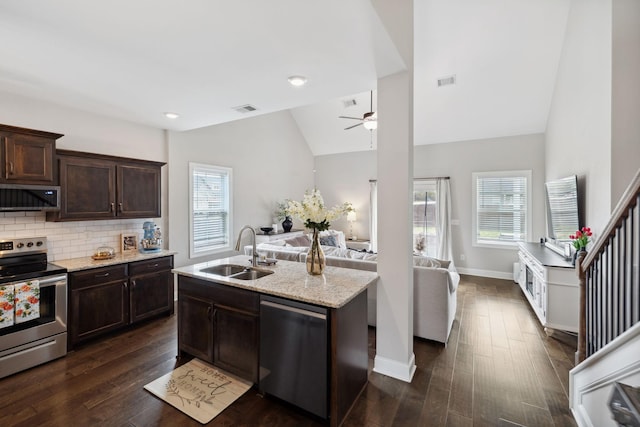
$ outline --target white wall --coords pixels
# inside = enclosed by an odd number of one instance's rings
[[[315,185],[322,192],[326,206],[333,206],[347,201],[351,202],[356,211],[357,219],[353,224],[353,234],[360,239],[368,239],[370,231],[369,198],[369,180],[377,178],[376,166],[376,150],[319,156],[315,156]],[[344,231],[345,235],[349,237],[350,225],[344,217],[331,223],[331,228]]]
[[[611,209],[611,176],[612,172],[611,153],[611,72],[612,9],[611,0],[581,0],[572,2],[567,24],[566,34],[547,126],[546,139],[546,180],[577,174],[585,185],[585,225],[592,227],[596,234],[603,229],[609,218]]]
[[[189,258],[189,230],[188,163],[193,162],[233,168],[233,246],[239,230],[246,224],[256,227],[269,226],[273,223],[273,211],[277,202],[287,198],[301,200],[306,189],[313,189],[313,156],[290,113],[284,111],[185,132],[169,132],[169,157],[171,161],[169,171],[169,212],[170,248],[179,252],[174,259],[177,266],[201,262],[213,257]]]
[[[64,134],[57,142],[57,148],[166,162],[168,159],[162,130],[113,119],[50,103],[38,101],[8,93],[0,93],[0,121],[4,124]],[[142,236],[142,223],[147,219],[135,220],[78,221],[60,223],[46,222],[44,213],[14,212],[16,213],[0,213],[0,239],[20,237],[47,236],[49,245],[49,260],[52,261],[92,255],[98,246],[107,245],[120,250],[119,238],[121,233],[137,233]],[[163,218],[154,219],[162,231],[166,232],[167,166],[164,166],[162,179],[163,193]]]
[[[622,194],[631,181],[640,166],[640,2],[636,0],[615,0],[613,4],[612,91],[612,169],[612,184],[611,196],[612,208],[615,207]]]
[[[537,241],[546,234],[544,201],[545,149],[544,135],[537,134],[453,143],[416,146],[414,150],[414,177],[450,176],[452,196],[452,219],[460,220],[460,225],[452,227],[454,257],[457,268],[462,272],[497,277],[512,278],[513,263],[518,259],[515,249],[491,249],[472,246],[471,216],[472,212],[472,172],[511,170],[532,170],[533,234],[530,240]],[[353,202],[359,212],[367,212],[367,216],[358,214],[358,236],[363,235],[368,228],[369,191],[368,180],[376,178],[375,151],[321,156],[316,157],[316,183],[323,191],[326,201],[336,202],[347,199]],[[335,224],[338,229],[349,230],[346,222]],[[465,254],[466,261],[460,261],[460,254]],[[333,194],[331,188],[335,188],[340,194]]]

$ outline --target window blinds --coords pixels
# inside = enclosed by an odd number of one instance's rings
[[[527,178],[523,176],[478,176],[476,184],[477,217],[476,236],[477,242],[509,242],[526,241],[527,223]]]
[[[214,168],[196,167],[192,173],[192,219],[193,247],[195,252],[203,252],[228,245],[229,239],[229,176],[227,171]]]

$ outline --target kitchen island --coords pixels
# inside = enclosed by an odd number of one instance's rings
[[[317,391],[327,390],[322,399],[326,400],[325,410],[319,412],[305,405],[306,395],[299,400],[289,398],[288,390],[273,394],[328,420],[332,426],[341,425],[353,404],[367,383],[368,371],[367,287],[376,282],[378,275],[373,272],[327,267],[323,276],[311,276],[307,274],[305,264],[281,260],[274,265],[257,268],[274,272],[254,280],[245,280],[202,271],[221,265],[239,265],[249,267],[249,257],[241,255],[172,270],[178,277],[178,353],[194,356],[251,381],[268,394],[272,394],[268,385],[275,372],[265,361],[266,354],[280,354],[283,359],[306,360],[310,353],[326,353],[318,364],[302,366],[287,373],[287,381],[295,381],[290,388]],[[282,304],[273,304],[274,298],[293,308],[292,312],[301,313],[314,312],[323,313],[324,327],[318,330],[317,323],[297,322],[314,329],[300,335],[314,335],[325,345],[301,345],[290,337],[277,337],[280,328],[274,326],[269,310]],[[308,388],[309,373],[325,372],[323,379]],[[298,309],[304,305],[310,310]]]

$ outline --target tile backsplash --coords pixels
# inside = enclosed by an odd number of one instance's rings
[[[52,262],[59,260],[81,257],[91,256],[99,246],[111,246],[119,253],[121,248],[120,241],[121,234],[138,234],[138,241],[143,236],[142,224],[149,219],[113,220],[92,221],[46,222],[46,214],[42,212],[0,212],[0,240],[16,238],[43,236],[47,237],[48,247],[48,260]],[[160,226],[161,222],[155,221]]]

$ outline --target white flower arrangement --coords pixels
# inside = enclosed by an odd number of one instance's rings
[[[305,227],[316,230],[321,231],[327,230],[330,226],[330,222],[341,217],[353,210],[351,203],[346,202],[341,205],[337,205],[330,209],[325,208],[323,199],[319,190],[315,189],[310,192],[306,191],[302,201],[289,201],[287,211],[290,215],[304,221]]]

